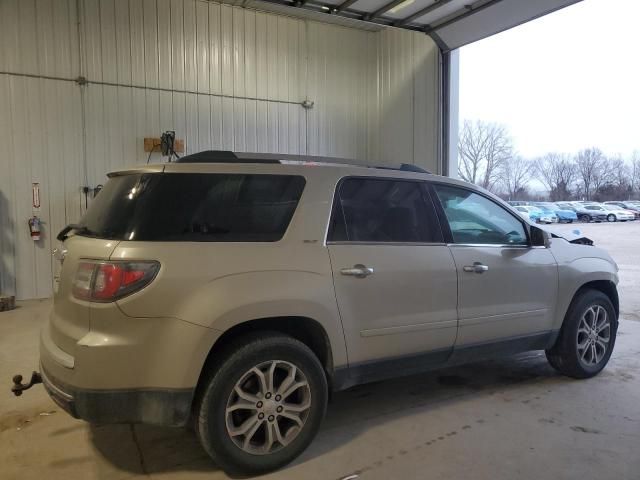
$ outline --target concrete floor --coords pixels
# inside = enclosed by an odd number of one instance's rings
[[[604,372],[594,379],[577,381],[557,376],[539,352],[358,387],[336,395],[319,436],[301,458],[292,465],[264,478],[337,480],[356,474],[361,479],[595,479],[640,480],[640,321],[640,251],[638,243],[640,224],[553,226],[557,231],[578,228],[609,250],[620,265],[623,320],[613,358]],[[91,426],[69,417],[50,401],[40,386],[15,399],[9,392],[10,378],[16,372],[27,373],[37,365],[37,333],[50,307],[49,301],[22,302],[16,311],[0,313],[0,386],[0,479],[94,479],[111,480],[145,477],[168,479],[227,478],[207,457],[191,433],[182,430],[137,426]]]

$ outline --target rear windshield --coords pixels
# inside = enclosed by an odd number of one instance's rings
[[[148,173],[114,177],[109,180],[90,206],[80,223],[78,234],[101,238],[138,241],[196,241],[219,242],[271,242],[280,240],[286,231],[302,193],[306,181],[301,176],[253,174],[218,174]]]

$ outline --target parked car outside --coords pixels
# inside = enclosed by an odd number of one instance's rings
[[[51,314],[41,333],[40,374],[50,397],[70,414],[96,424],[135,423],[175,426],[191,425],[207,453],[227,472],[250,476],[276,469],[295,459],[313,440],[325,414],[330,391],[448,365],[530,350],[544,350],[552,367],[573,378],[590,378],[604,369],[614,348],[618,323],[617,266],[611,257],[583,236],[552,234],[533,224],[496,196],[472,184],[403,167],[395,169],[338,164],[336,159],[203,152],[166,164],[139,166],[112,174],[79,223],[65,228],[57,237],[63,244],[56,257],[62,262]]]
[[[636,216],[634,212],[621,208],[616,205],[604,204],[599,206],[604,209],[607,213],[607,222],[613,222],[620,221],[622,222],[635,220]]]
[[[606,205],[610,205],[617,206],[625,210],[633,212],[636,220],[640,217],[640,205],[627,201],[608,201],[603,203]]]
[[[542,214],[541,210],[535,207],[529,206],[521,205],[513,207],[525,217],[529,219],[535,223],[539,223]]]
[[[559,218],[557,214],[549,207],[539,202],[535,204],[533,208],[537,208],[541,212],[540,221],[541,223],[545,223],[549,224],[554,223],[559,223]]]
[[[527,205],[525,206],[518,206],[519,210],[523,208],[527,211],[529,215],[529,219],[537,223],[544,223],[546,224],[557,223],[557,216],[553,215],[552,212],[545,212],[539,207],[532,205]]]
[[[515,210],[519,212],[522,216],[535,222],[536,222],[539,217],[536,213],[536,215],[530,214],[529,210],[523,205],[512,205]]]
[[[573,202],[569,203],[565,202],[559,202],[558,204],[565,208],[573,208],[577,215],[578,221],[587,223],[592,222],[602,222],[607,220],[607,213],[600,208],[593,209],[587,208],[587,205],[577,202]]]
[[[566,223],[573,223],[573,221],[577,221],[577,215],[574,210],[570,209],[564,209],[559,206],[555,203],[551,202],[539,202],[534,204],[542,208],[542,207],[553,212],[557,217],[559,223],[565,222]]]

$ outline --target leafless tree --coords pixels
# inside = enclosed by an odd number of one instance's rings
[[[477,184],[489,190],[493,190],[500,179],[500,170],[504,162],[513,157],[513,145],[512,140],[504,126],[493,123],[465,120],[460,130],[458,147],[459,155],[459,174],[461,178],[469,182]]]
[[[526,188],[529,183],[534,167],[532,162],[520,156],[515,156],[504,161],[500,169],[500,182],[507,194],[509,200],[516,200],[518,195],[526,191]]]
[[[576,178],[577,174],[577,170],[575,165],[568,156],[556,153],[549,153],[535,160],[535,168],[539,175],[539,180],[550,190],[550,200],[555,201],[567,199],[571,195],[570,188]]]
[[[632,155],[631,161],[630,174],[630,181],[632,193],[640,192],[640,151],[634,151]]]
[[[629,167],[626,163],[620,156],[610,159],[610,175],[612,184],[616,187],[620,188],[624,188],[630,186],[631,182],[631,171]]]
[[[582,190],[586,200],[590,200],[593,195],[597,190],[595,182],[602,183],[602,172],[604,164],[606,160],[602,152],[597,148],[589,148],[579,152],[576,157],[576,166],[580,180],[582,184]]]
[[[592,185],[593,189],[593,194],[597,194],[600,189],[609,184],[613,182],[614,177],[611,163],[608,158],[604,157],[601,161],[599,167],[595,172],[593,176],[593,181]]]

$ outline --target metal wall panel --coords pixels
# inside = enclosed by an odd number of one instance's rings
[[[367,103],[373,111],[369,119],[369,132],[377,132],[369,135],[369,157],[383,163],[412,163],[423,167],[433,172],[440,173],[440,166],[438,160],[438,138],[439,52],[433,41],[425,35],[409,34],[401,30],[388,29],[372,34],[376,37],[375,48],[376,63],[375,84],[370,86],[377,101]]]
[[[0,142],[3,146],[3,153],[0,157],[0,289],[8,294],[18,293],[19,298],[42,298],[50,295],[54,268],[51,253],[55,240],[51,237],[66,224],[68,218],[79,218],[81,196],[78,187],[84,183],[82,170],[81,107],[78,87],[73,82],[42,79],[0,74]],[[33,213],[31,183],[40,182],[41,207],[38,214],[44,223],[44,235],[41,241],[35,242],[30,239],[27,221]]]
[[[171,129],[185,142],[187,153],[208,149],[313,154],[362,159],[383,163],[416,163],[434,169],[437,149],[437,49],[428,36],[393,30],[372,32],[195,0],[4,0],[0,2],[0,140],[9,153],[0,158],[0,289],[23,298],[47,297],[51,292],[53,235],[68,223],[78,220],[84,208],[83,184],[93,187],[106,181],[106,172],[149,160],[142,147],[143,139]],[[45,222],[46,237],[37,245],[29,239],[26,222],[31,213],[31,182],[41,182],[42,208],[39,215]],[[307,98],[316,104],[308,111],[299,104]],[[81,75],[90,82],[82,87],[72,80]],[[161,161],[159,154],[154,153],[151,161]]]

